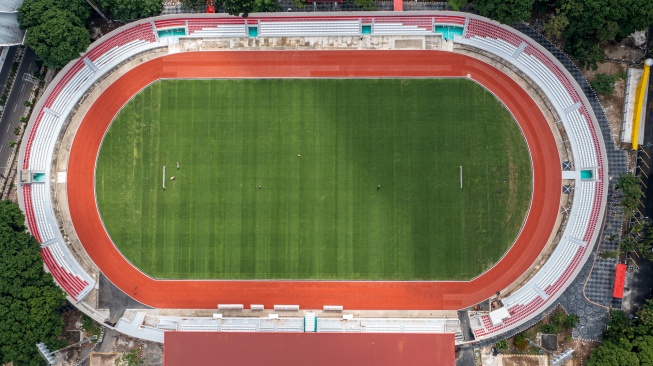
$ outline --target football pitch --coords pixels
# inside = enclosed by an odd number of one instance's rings
[[[305,279],[328,280],[466,280],[477,276],[496,262],[513,243],[523,223],[530,202],[532,186],[531,166],[526,144],[519,127],[500,101],[480,86],[466,79],[268,79],[260,80],[161,80],[147,87],[125,105],[106,134],[98,158],[96,173],[96,196],[101,217],[112,240],[128,260],[151,277],[171,279]]]

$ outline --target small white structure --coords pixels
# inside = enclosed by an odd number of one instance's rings
[[[324,305],[323,310],[326,311],[334,311],[339,312],[343,311],[343,306],[337,305]]]
[[[506,307],[502,307],[489,313],[489,317],[491,322],[493,326],[497,326],[503,323],[503,320],[508,318],[511,316],[510,315]]]

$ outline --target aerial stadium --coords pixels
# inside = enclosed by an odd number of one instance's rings
[[[253,14],[246,19],[213,14],[164,16],[133,22],[103,37],[61,71],[35,107],[20,154],[20,204],[26,214],[29,230],[40,241],[45,266],[75,305],[92,318],[131,336],[158,342],[196,332],[222,334],[226,332],[266,333],[424,333],[442,335],[444,344],[484,342],[514,331],[552,306],[586,262],[600,233],[609,180],[605,147],[595,112],[574,78],[550,52],[523,33],[483,17],[457,12],[358,14]],[[103,306],[103,286],[115,287],[134,304],[117,317]],[[459,315],[470,328],[466,336]]]

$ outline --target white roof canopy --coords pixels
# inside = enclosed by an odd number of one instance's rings
[[[20,29],[18,24],[17,17],[17,13],[0,13],[0,46],[4,46],[17,45],[22,44],[25,35],[25,31]]]
[[[23,1],[24,0],[4,0],[0,1],[0,12],[17,12],[18,8],[22,5]]]
[[[9,46],[22,44],[25,36],[25,31],[20,29],[17,17],[18,8],[22,5],[23,0],[0,0],[0,46]]]
[[[496,326],[502,324],[504,319],[511,317],[506,307],[502,307],[489,313],[489,317],[493,326]]]

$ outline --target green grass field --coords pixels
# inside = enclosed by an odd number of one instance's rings
[[[496,262],[512,244],[523,223],[531,195],[532,180],[530,162],[524,138],[510,114],[494,96],[478,85],[465,79],[318,79],[314,80],[169,80],[156,82],[133,98],[120,112],[104,139],[97,164],[96,191],[99,208],[108,232],[121,252],[136,266],[155,278],[234,279],[460,280],[473,278]],[[167,165],[166,190],[162,189],[162,166]],[[458,168],[463,165],[463,189]]]

